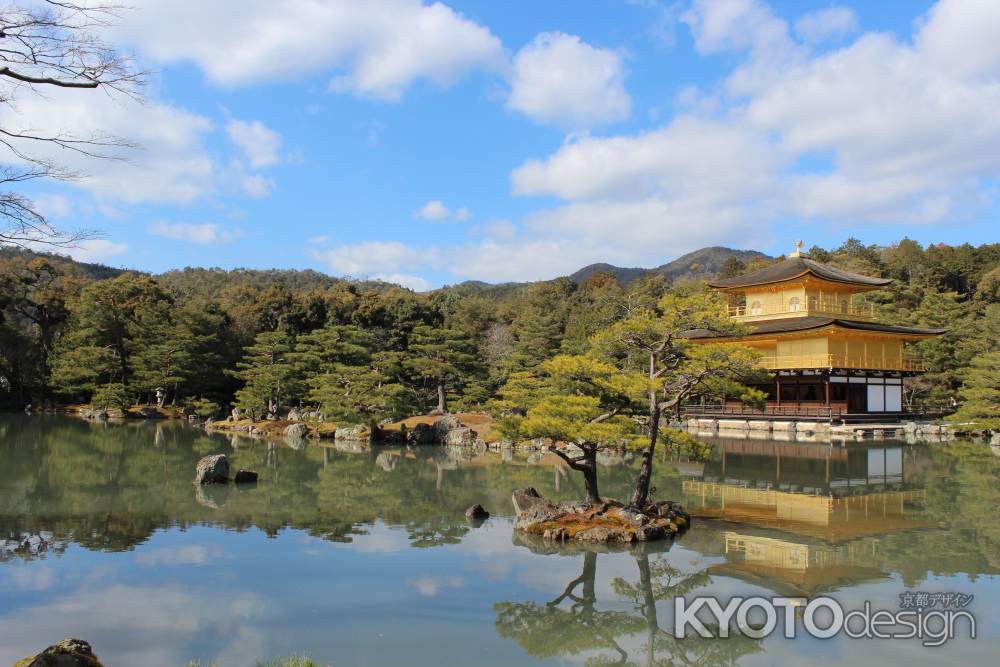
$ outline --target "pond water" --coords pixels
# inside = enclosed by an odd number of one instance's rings
[[[1000,613],[1000,461],[985,444],[909,445],[889,441],[839,446],[717,439],[708,462],[660,460],[655,480],[656,498],[680,499],[696,518],[693,528],[674,543],[622,550],[557,548],[513,535],[510,492],[531,485],[544,495],[571,498],[583,494],[579,478],[547,456],[464,455],[439,448],[344,451],[312,443],[302,448],[206,433],[177,423],[93,424],[65,417],[0,415],[0,666],[7,666],[65,636],[87,638],[106,665],[183,666],[192,660],[232,667],[303,651],[324,665],[476,665],[857,664],[995,664]],[[674,596],[800,596],[831,595],[847,607],[898,610],[907,591],[974,595],[966,608],[977,617],[977,639],[968,639],[966,630],[940,648],[926,648],[917,640],[781,638],[677,639],[672,635]],[[256,488],[195,488],[190,482],[199,456],[226,451],[236,466],[261,471]],[[623,497],[634,474],[634,462],[610,461],[600,469],[605,495]],[[480,527],[469,526],[462,513],[472,503],[482,503],[494,516]]]

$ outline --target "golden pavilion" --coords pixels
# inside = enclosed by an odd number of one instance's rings
[[[923,364],[906,350],[909,343],[945,333],[946,329],[921,329],[876,323],[873,307],[861,298],[864,293],[886,287],[892,280],[855,274],[801,256],[802,241],[798,241],[795,252],[779,263],[741,276],[709,282],[711,287],[728,295],[731,317],[745,324],[749,333],[739,337],[722,338],[710,331],[698,330],[687,333],[691,340],[703,342],[733,341],[750,346],[762,353],[762,365],[774,373],[772,381],[758,387],[768,395],[764,412],[749,410],[736,401],[727,401],[716,414],[725,415],[843,419],[873,417],[896,419],[908,414],[903,399],[903,378],[923,372]]]

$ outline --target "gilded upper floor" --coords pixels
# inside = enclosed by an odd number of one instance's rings
[[[749,322],[810,316],[826,316],[865,321],[874,319],[874,308],[859,295],[889,284],[891,280],[861,275],[819,263],[800,256],[797,251],[787,259],[774,265],[738,277],[710,282],[710,286],[729,295],[730,315],[742,321]]]

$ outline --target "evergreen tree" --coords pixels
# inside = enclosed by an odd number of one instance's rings
[[[628,317],[594,336],[595,351],[615,360],[620,369],[644,374],[648,379],[647,399],[648,439],[631,503],[635,507],[645,507],[648,501],[654,453],[659,436],[661,415],[696,393],[721,398],[736,396],[745,401],[761,402],[763,397],[760,392],[745,387],[742,383],[759,375],[762,371],[757,366],[759,355],[748,347],[728,344],[694,344],[683,336],[684,332],[697,329],[712,331],[721,335],[739,335],[744,329],[729,318],[725,303],[720,295],[702,291],[688,294],[676,292],[663,296],[655,310],[637,309]]]
[[[406,367],[418,377],[433,382],[436,388],[437,404],[436,411],[442,414],[448,412],[447,391],[449,384],[460,384],[470,376],[477,361],[475,346],[465,333],[454,329],[422,325],[414,328],[410,338]]]
[[[971,422],[973,427],[983,429],[1000,430],[1000,350],[977,355],[962,375],[963,385],[960,394],[963,400],[962,406],[954,416],[957,420]]]
[[[737,257],[731,256],[724,261],[720,267],[719,271],[716,276],[716,279],[724,279],[733,278],[742,275],[747,272],[747,267],[745,263]]]
[[[239,408],[245,409],[255,418],[265,415],[275,417],[282,407],[297,398],[298,383],[295,369],[289,358],[292,348],[292,339],[285,331],[263,332],[255,337],[254,343],[246,348],[243,359],[231,374],[243,381],[244,386],[236,392],[236,403]]]
[[[147,276],[125,273],[117,277],[91,283],[69,302],[70,322],[67,330],[55,346],[51,381],[57,391],[91,393],[101,386],[121,384],[129,394],[134,393],[135,355],[156,344],[158,334],[169,326],[172,299],[155,280]]]
[[[404,391],[397,379],[400,371],[398,354],[379,351],[375,336],[354,325],[332,325],[302,336],[296,348],[295,360],[297,372],[304,372],[310,389],[307,396],[308,400],[318,404],[327,417],[339,422],[367,422],[375,429],[378,421],[384,417],[399,416]]]
[[[500,425],[507,437],[541,437],[574,444],[581,451],[579,455],[568,453],[552,445],[550,450],[583,475],[588,502],[600,502],[597,460],[597,453],[602,447],[627,445],[643,437],[629,416],[640,403],[649,384],[640,373],[629,373],[594,358],[580,355],[559,355],[538,365],[533,372],[514,374],[503,392],[504,402],[494,407],[510,410]]]

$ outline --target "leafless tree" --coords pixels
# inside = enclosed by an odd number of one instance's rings
[[[129,58],[104,41],[100,34],[118,18],[119,6],[44,0],[0,5],[0,107],[16,113],[18,100],[30,95],[46,96],[46,90],[73,89],[82,94],[95,91],[124,96],[139,101],[144,75]],[[52,147],[94,159],[123,159],[120,149],[133,147],[127,141],[109,134],[93,133],[80,136],[67,132],[8,126],[4,121],[0,126],[0,245],[30,246],[37,244],[67,247],[96,234],[87,230],[66,231],[55,228],[21,190],[24,184],[41,179],[72,181],[83,176],[45,156]]]

